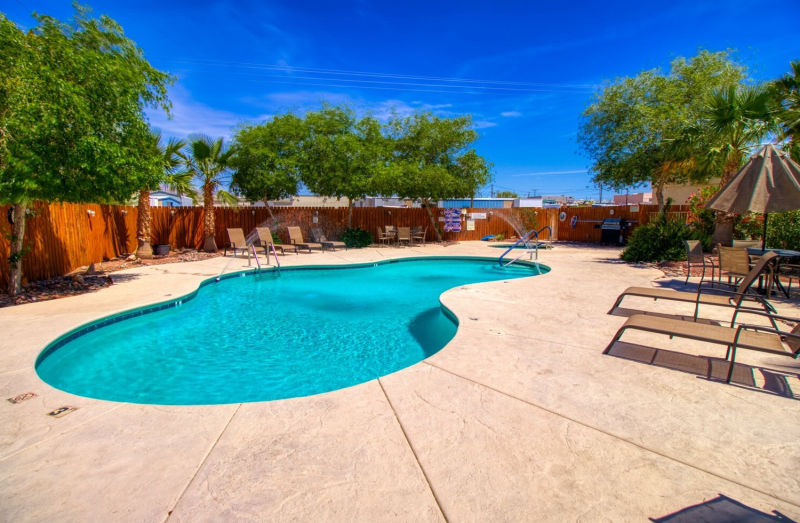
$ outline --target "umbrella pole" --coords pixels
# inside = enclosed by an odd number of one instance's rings
[[[765,212],[764,215],[763,223],[762,244],[762,251],[764,251],[766,242],[767,231],[768,213]]]

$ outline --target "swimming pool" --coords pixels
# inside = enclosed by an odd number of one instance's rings
[[[405,368],[437,352],[455,335],[457,324],[454,317],[440,305],[438,298],[444,290],[470,283],[512,279],[548,272],[547,266],[521,263],[499,268],[495,258],[436,257],[404,259],[348,266],[312,266],[285,268],[281,271],[245,272],[203,282],[198,290],[181,299],[119,314],[83,326],[55,340],[40,354],[35,367],[40,377],[50,385],[77,395],[116,401],[155,404],[219,404],[269,400],[310,395],[354,385]]]

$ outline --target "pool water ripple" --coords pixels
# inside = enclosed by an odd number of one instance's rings
[[[101,328],[84,328],[85,332],[68,334],[45,349],[36,364],[39,376],[53,386],[78,395],[116,401],[155,404],[219,404],[269,400],[310,395],[355,385],[410,366],[440,350],[456,334],[456,322],[437,300],[443,291],[465,284],[532,276],[548,270],[545,266],[517,265],[501,269],[494,258],[421,258],[339,268],[304,270],[300,268],[225,279],[200,287],[193,299],[183,299],[179,306],[153,308],[118,321],[110,317]]]

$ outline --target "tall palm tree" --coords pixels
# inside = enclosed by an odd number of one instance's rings
[[[220,201],[235,206],[238,201],[234,195],[218,188],[225,183],[228,172],[228,164],[232,154],[232,150],[225,150],[222,137],[214,140],[206,136],[193,137],[189,144],[185,165],[192,176],[198,178],[202,187],[204,212],[204,244],[203,249],[207,252],[216,252],[217,248],[214,236],[215,232],[214,198],[215,194]]]
[[[716,92],[710,96],[704,114],[704,122],[709,133],[710,141],[714,146],[710,147],[706,164],[721,174],[720,186],[724,186],[738,171],[752,148],[757,145],[772,131],[776,129],[774,115],[771,106],[772,95],[769,90],[762,86],[733,86]],[[711,241],[714,246],[718,243],[730,245],[732,241],[734,222],[733,217],[717,212],[715,231]]]
[[[781,130],[780,139],[789,139],[784,149],[789,151],[792,158],[796,161],[800,160],[800,61],[791,61],[792,71],[772,83],[771,87],[775,97],[777,116]]]
[[[186,145],[186,141],[172,138],[164,145],[160,133],[152,132],[152,145],[161,161],[161,167],[163,171],[163,181],[172,187],[179,195],[186,194],[195,200],[196,194],[190,183],[192,178],[191,173],[179,169],[184,159],[182,150]],[[152,258],[152,248],[150,244],[152,226],[152,221],[149,202],[151,187],[139,191],[137,222],[137,248],[136,255],[140,258]]]

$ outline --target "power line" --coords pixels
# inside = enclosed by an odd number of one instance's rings
[[[282,71],[288,73],[296,72],[334,76],[349,76],[390,79],[395,80],[417,80],[429,82],[442,82],[464,84],[479,84],[539,88],[546,88],[551,91],[557,91],[570,90],[578,92],[592,91],[597,87],[589,84],[573,84],[491,80],[451,77],[428,76],[393,73],[383,73],[297,66],[214,60],[191,60],[187,59],[181,60],[167,59],[163,61],[179,64],[193,64],[252,69],[260,69],[274,71]]]

